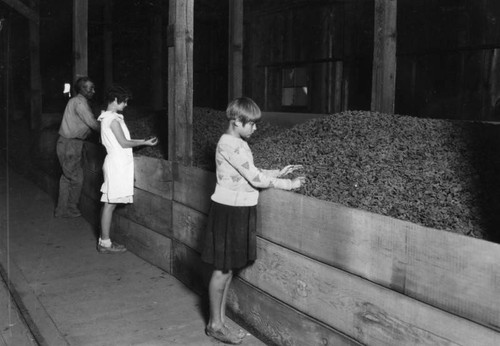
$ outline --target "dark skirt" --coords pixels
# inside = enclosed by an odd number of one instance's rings
[[[256,259],[256,206],[246,207],[238,207],[223,205],[212,201],[207,223],[204,246],[202,253],[202,260],[213,265],[215,269],[225,271],[243,268]]]

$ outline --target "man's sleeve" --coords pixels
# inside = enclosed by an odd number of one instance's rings
[[[83,102],[77,102],[76,105],[76,110],[75,108],[76,113],[85,124],[94,130],[97,131],[99,130],[99,124],[95,118],[88,104]]]

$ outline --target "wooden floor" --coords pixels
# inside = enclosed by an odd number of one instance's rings
[[[176,279],[161,270],[130,253],[119,255],[100,255],[95,250],[96,232],[83,218],[69,219],[56,219],[52,216],[54,203],[48,195],[31,183],[3,166],[0,175],[1,265],[8,278],[10,286],[27,316],[28,325],[40,344],[53,346],[64,345],[214,345],[219,343],[204,335],[206,316],[206,302]],[[265,345],[261,341],[250,335],[245,338],[244,345]]]
[[[9,291],[9,287],[0,279],[0,346],[14,345],[19,346],[36,346],[37,344],[33,336],[27,326],[14,300]]]

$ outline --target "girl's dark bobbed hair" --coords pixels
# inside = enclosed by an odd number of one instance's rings
[[[121,103],[128,100],[132,99],[132,93],[128,88],[121,85],[115,84],[114,84],[107,89],[106,94],[106,101],[109,103],[113,102],[116,99],[118,103]]]

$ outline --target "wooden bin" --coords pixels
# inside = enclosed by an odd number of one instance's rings
[[[261,195],[258,210],[258,260],[240,273],[233,282],[228,299],[231,316],[270,344],[287,345],[500,345],[500,245],[448,232],[431,229],[407,222],[284,191],[266,190]],[[175,276],[199,293],[205,292],[210,268],[200,260],[204,226],[215,182],[215,174],[193,167],[187,167],[148,157],[136,157],[135,203],[118,211],[113,226],[113,233],[134,253]],[[96,204],[95,196],[86,188],[81,204]],[[86,181],[97,181],[90,170],[86,169]]]

